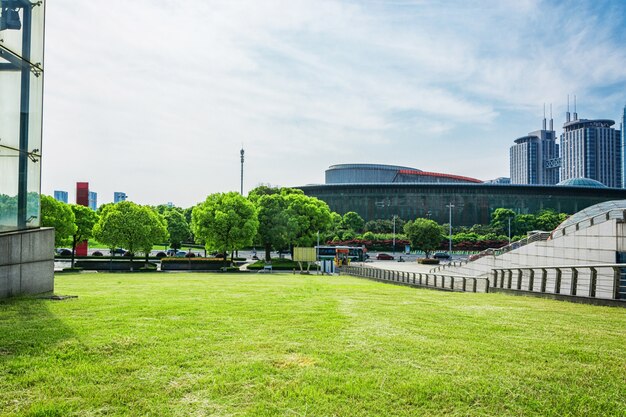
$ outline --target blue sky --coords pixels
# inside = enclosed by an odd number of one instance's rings
[[[47,2],[44,119],[43,193],[51,194],[55,188],[73,192],[76,181],[89,181],[103,203],[112,200],[113,191],[125,191],[134,202],[154,204],[170,201],[185,207],[197,203],[210,193],[239,189],[239,148],[246,148],[245,191],[263,183],[290,186],[324,182],[324,170],[331,164],[357,162],[396,164],[488,180],[509,174],[508,150],[514,139],[540,128],[544,103],[552,103],[557,134],[563,122],[567,95],[576,95],[579,117],[618,120],[626,100],[626,14],[623,1],[544,2],[531,0],[457,1],[303,1],[293,0],[176,2],[172,0],[87,2],[59,0]]]

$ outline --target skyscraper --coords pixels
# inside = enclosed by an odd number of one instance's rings
[[[67,204],[68,202],[68,193],[67,191],[55,190],[54,193],[54,199],[56,200]]]
[[[579,119],[574,111],[574,118],[570,121],[568,116],[564,127],[564,131],[560,139],[561,161],[560,180],[566,180],[572,178],[589,178],[600,182],[609,187],[621,188],[623,176],[622,171],[622,148],[620,132],[611,127],[616,123],[612,120],[604,119],[593,120]]]
[[[124,201],[126,201],[127,197],[127,194],[123,192],[114,192],[114,203],[118,203]]]
[[[511,184],[525,184],[552,185],[559,182],[559,168],[558,147],[556,143],[556,135],[553,129],[553,120],[551,117],[549,129],[546,126],[546,119],[544,114],[542,129],[530,133],[526,136],[516,139],[515,144],[510,149],[510,174]]]

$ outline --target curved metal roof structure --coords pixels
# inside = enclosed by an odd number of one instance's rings
[[[569,178],[571,179],[564,180],[555,185],[560,186],[584,187],[607,188],[607,186],[598,181],[588,178]]]
[[[590,226],[599,222],[611,219],[624,219],[626,212],[626,200],[613,200],[611,201],[603,202],[586,208],[574,214],[563,222],[552,232],[552,236],[555,237],[564,234],[564,229],[579,224],[578,229]],[[598,216],[603,216],[597,220]]]

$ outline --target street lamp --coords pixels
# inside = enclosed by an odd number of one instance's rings
[[[511,243],[511,216],[509,216],[508,219],[508,238],[509,246]]]
[[[451,255],[452,251],[452,209],[456,206],[454,206],[451,201],[450,204],[446,205],[446,208],[449,208],[449,252]]]
[[[395,241],[396,235],[395,237],[396,230],[395,225],[396,215],[393,215],[393,243],[392,241],[393,249],[393,254],[395,257]]]

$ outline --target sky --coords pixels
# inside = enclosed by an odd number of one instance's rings
[[[487,180],[509,175],[509,149],[515,139],[541,128],[544,104],[552,107],[557,136],[565,119],[567,95],[576,96],[579,118],[607,118],[615,120],[618,128],[626,98],[626,11],[623,0],[606,1],[472,0],[343,0],[265,0],[237,1],[110,0],[105,2],[57,0],[46,3],[46,34],[42,176],[42,193],[51,195],[55,189],[68,191],[74,203],[76,181],[88,181],[100,204],[112,201],[114,191],[126,192],[130,200],[142,204],[172,203],[188,208],[216,192],[240,191],[240,148],[245,148],[244,194],[258,185],[289,186],[324,183],[324,171],[331,165],[345,163],[393,164]]]

